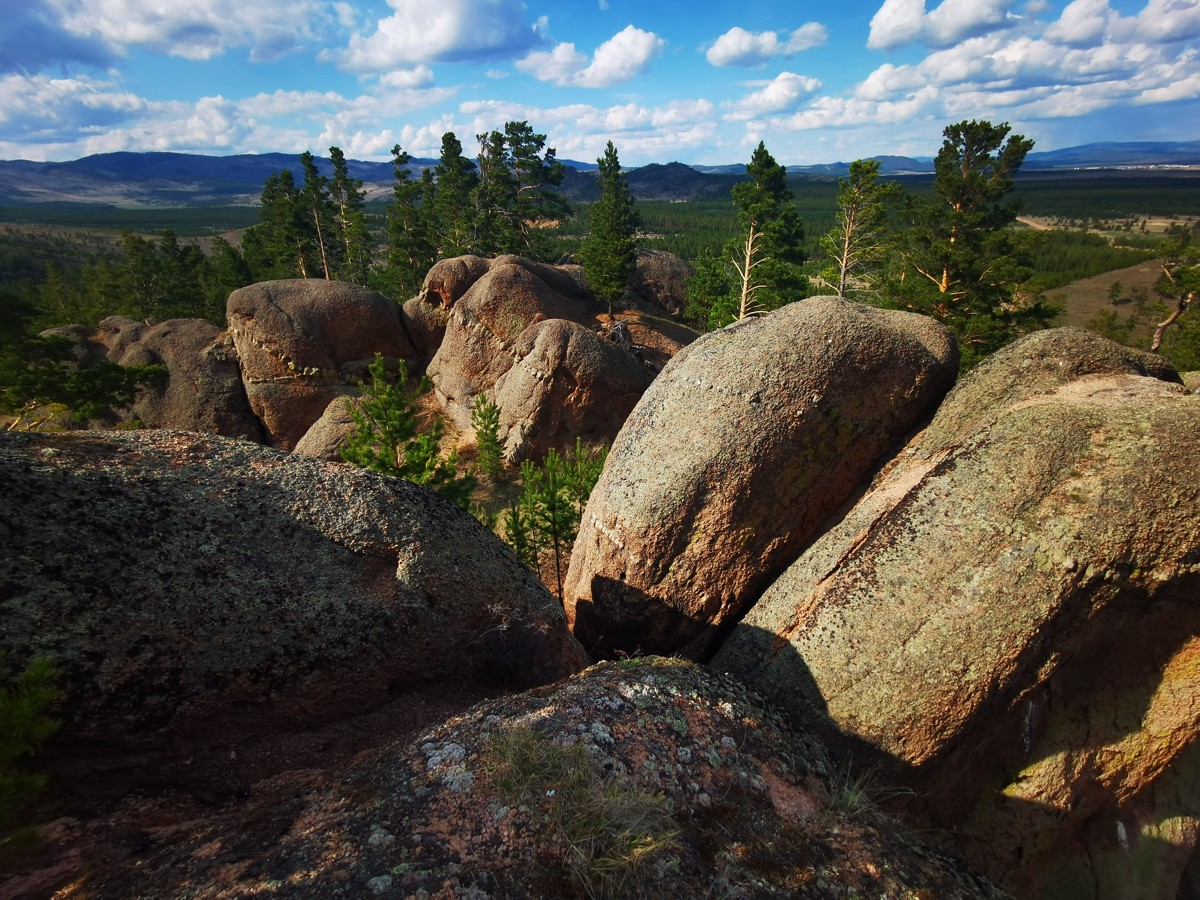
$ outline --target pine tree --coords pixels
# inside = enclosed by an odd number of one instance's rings
[[[557,221],[570,215],[570,204],[555,190],[565,178],[564,165],[557,160],[555,148],[545,148],[546,135],[535,133],[527,121],[510,121],[505,124],[504,137],[507,148],[506,162],[515,190],[515,202],[510,213],[516,225],[515,245],[510,251],[534,258],[548,258],[555,255],[541,226],[548,222]]]
[[[405,297],[414,295],[419,291],[426,273],[436,261],[432,217],[432,197],[433,183],[430,171],[425,169],[422,180],[413,180],[409,165],[411,156],[398,145],[392,147],[394,175],[393,198],[387,213],[388,247],[385,286],[392,294]]]
[[[350,177],[347,160],[340,148],[334,146],[329,149],[333,170],[333,177],[330,183],[330,196],[336,212],[336,231],[341,241],[341,263],[336,274],[340,279],[366,285],[371,262],[371,240],[367,224],[364,205],[363,180]]]
[[[452,131],[443,135],[441,155],[435,170],[436,187],[433,193],[432,214],[438,259],[473,253],[474,221],[473,194],[478,183],[478,176],[472,163],[462,155],[462,145]]]
[[[898,194],[898,187],[893,183],[880,183],[878,179],[880,164],[878,160],[857,160],[851,163],[849,178],[839,179],[838,210],[835,227],[821,239],[821,247],[830,262],[821,279],[840,296],[860,296],[873,292],[878,282],[880,265],[885,258],[891,243],[890,232],[887,226],[887,202]]]
[[[637,269],[636,235],[640,222],[627,182],[622,172],[615,145],[609,140],[604,156],[598,159],[601,195],[591,208],[588,220],[588,230],[579,252],[588,282],[597,298],[607,306],[610,325],[614,317],[614,308],[624,295],[630,276]]]
[[[300,160],[304,176],[304,184],[300,192],[300,201],[304,214],[308,220],[320,264],[320,274],[327,280],[332,280],[338,265],[341,248],[336,240],[335,225],[336,212],[329,191],[329,180],[320,173],[311,152],[306,151],[301,154]]]
[[[806,295],[807,282],[801,270],[804,261],[803,242],[803,226],[786,183],[786,168],[779,165],[760,141],[747,168],[748,180],[735,185],[732,192],[739,223],[739,235],[726,247],[726,255],[731,261],[737,276],[735,291],[738,319],[775,309],[788,302],[801,299]]]
[[[457,452],[442,457],[440,450],[443,423],[437,417],[424,432],[420,429],[412,398],[407,391],[408,371],[401,359],[394,381],[389,375],[382,358],[378,353],[369,367],[370,381],[365,385],[362,399],[349,410],[354,427],[341,454],[345,461],[386,474],[406,479],[432,488],[463,509],[468,509],[476,481],[470,474],[459,474]],[[428,381],[423,379],[418,388],[418,394],[429,391]]]
[[[497,130],[476,136],[481,145],[478,160],[478,181],[474,195],[474,222],[473,247],[476,255],[491,256],[517,250],[519,228],[516,211],[517,197],[517,184],[510,170],[505,135]]]
[[[903,241],[907,276],[897,292],[904,306],[934,316],[954,330],[959,342],[964,369],[1022,333],[1047,325],[1055,312],[1038,296],[1021,294],[1020,286],[1030,275],[1029,261],[1009,230],[1020,205],[1010,197],[1017,173],[1033,142],[1019,135],[1011,135],[1008,123],[997,126],[985,121],[964,121],[945,128],[943,145],[936,158],[932,201],[909,194],[902,208],[908,225]]]
[[[476,469],[485,476],[493,478],[502,471],[504,459],[503,448],[499,439],[500,411],[498,406],[481,393],[476,399],[472,409],[472,424],[475,428],[476,444]]]

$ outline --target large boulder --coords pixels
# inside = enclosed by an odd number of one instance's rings
[[[550,449],[574,445],[577,438],[588,444],[609,443],[654,377],[648,368],[630,353],[607,341],[581,325],[561,319],[547,319],[526,328],[512,345],[514,364],[495,382],[495,402],[498,406],[505,457],[512,462],[542,457]]]
[[[1019,896],[1057,896],[1069,886],[1092,885],[1088,897],[1175,897],[1200,833],[1200,705],[1195,701],[1200,644],[1200,401],[1161,360],[1076,329],[1034,335],[999,352],[961,381],[925,430],[850,511],[766,591],[713,660],[800,717],[819,709],[892,779],[916,789],[918,811],[936,827],[960,833],[970,859]]]
[[[614,897],[877,897],[1001,898],[995,887],[873,808],[868,798],[830,765],[819,743],[787,729],[738,683],[682,661],[655,659],[603,664],[550,688],[480,704],[411,740],[387,742],[333,772],[297,772],[256,786],[243,813],[219,818],[207,810],[173,828],[154,827],[146,838],[154,850],[122,864],[97,860],[74,874],[90,897],[374,897],[507,898]]]
[[[444,319],[443,337],[427,370],[439,400],[451,419],[466,435],[472,433],[471,410],[480,395],[500,406],[500,432],[510,462],[543,455],[550,449],[573,445],[576,438],[608,444],[635,401],[664,363],[696,334],[680,324],[639,312],[622,313],[622,321],[610,330],[601,320],[605,313],[585,285],[580,266],[550,266],[510,255],[487,261],[486,270],[475,256],[441,261],[430,271],[423,294],[408,301],[409,318],[433,321],[439,313]]]
[[[405,360],[414,370],[421,362],[405,330],[396,303],[359,285],[312,279],[294,279],[258,283],[233,291],[227,302],[228,323],[240,361],[243,380],[252,410],[262,421],[270,444],[290,451],[335,397],[345,392],[345,384],[359,380],[375,354]]]
[[[471,408],[477,395],[491,389],[499,378],[515,363],[517,356],[514,345],[528,327],[546,319],[566,319],[595,327],[600,309],[573,281],[550,267],[515,257],[500,257],[492,261],[486,273],[473,282],[452,306],[443,339],[427,370],[439,398],[450,417],[461,427],[469,429]]]
[[[0,619],[0,647],[13,665],[48,656],[62,672],[64,733],[79,751],[106,742],[125,746],[183,732],[204,740],[233,740],[241,726],[284,727],[367,708],[391,696],[434,682],[463,686],[480,697],[501,685],[528,686],[562,677],[586,664],[555,600],[494,536],[468,515],[423,487],[348,466],[315,461],[245,442],[184,432],[148,431],[1,436],[0,475],[6,494],[0,509]]]
[[[162,384],[145,386],[126,413],[146,427],[189,430],[262,441],[263,427],[250,409],[234,349],[220,328],[202,319],[181,319],[151,324],[113,315],[100,321],[95,337],[107,348],[108,359],[121,366],[164,365],[168,375]]]
[[[672,315],[681,315],[687,304],[687,283],[694,269],[688,262],[673,254],[664,251],[642,249],[638,251],[636,268],[630,280],[629,290],[644,303],[659,307]]]
[[[793,561],[824,520],[852,494],[886,451],[902,440],[947,392],[957,372],[957,349],[948,331],[930,319],[906,313],[878,310],[835,298],[818,297],[791,304],[771,314],[706,335],[675,356],[643,396],[619,434],[583,517],[568,573],[565,603],[575,633],[589,649],[604,655],[623,652],[682,653],[702,659],[719,627],[736,621],[778,573]]]

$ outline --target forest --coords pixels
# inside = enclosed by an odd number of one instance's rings
[[[865,161],[855,162],[847,179],[788,175],[762,145],[726,197],[680,201],[634,200],[625,187],[633,247],[675,253],[696,267],[686,319],[702,330],[815,293],[836,292],[870,303],[927,312],[956,330],[968,366],[1022,332],[1055,322],[1055,289],[1071,282],[1167,255],[1170,272],[1132,317],[1098,316],[1096,329],[1118,339],[1144,343],[1148,326],[1179,312],[1160,349],[1183,369],[1200,368],[1196,328],[1182,312],[1190,302],[1194,225],[1200,206],[1200,178],[1154,173],[1019,174],[1021,160],[1033,143],[988,122],[948,126],[935,175],[884,178]],[[436,167],[414,171],[401,147],[393,148],[394,184],[391,199],[368,202],[337,146],[329,149],[333,176],[320,175],[312,152],[300,155],[302,180],[283,169],[264,183],[260,206],[133,209],[88,206],[0,208],[0,296],[9,335],[8,366],[20,365],[14,333],[25,343],[41,329],[122,314],[141,319],[199,317],[223,325],[226,297],[239,286],[271,278],[316,277],[360,282],[400,302],[418,292],[424,274],[437,259],[468,253],[485,256],[509,252],[551,262],[587,261],[581,253],[605,199],[570,204],[560,191],[565,168],[527,122],[508,122],[503,129],[478,136],[479,152],[471,159],[454,133],[446,133]],[[953,174],[967,156],[987,159],[987,171]],[[1017,217],[1038,217],[1039,227],[1027,227]],[[752,254],[743,245],[748,233],[757,244]]]

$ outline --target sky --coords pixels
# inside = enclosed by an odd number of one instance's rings
[[[67,160],[110,151],[170,151],[216,155],[310,150],[320,156],[336,145],[351,159],[385,160],[396,143],[416,157],[438,157],[443,133],[453,130],[470,157],[478,151],[477,134],[526,120],[563,159],[594,161],[612,140],[625,167],[674,161],[711,165],[746,162],[759,141],[785,166],[824,163],[884,154],[933,156],[946,125],[969,118],[1006,122],[1044,151],[1099,141],[1200,139],[1200,0],[791,0],[558,0],[0,0],[0,159]]]

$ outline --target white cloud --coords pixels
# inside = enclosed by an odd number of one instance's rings
[[[57,13],[62,28],[71,35],[102,40],[115,52],[120,53],[133,46],[143,47],[153,52],[195,60],[207,60],[233,47],[250,46],[253,59],[274,59],[293,51],[314,37],[314,24],[324,17],[315,0],[259,0],[249,3],[238,0],[190,0],[186,3],[164,3],[159,0],[45,0]]]
[[[1073,0],[1063,11],[1058,21],[1052,24],[1045,32],[1046,39],[1076,47],[1094,47],[1100,45],[1109,29],[1114,14],[1106,0]]]
[[[867,46],[872,49],[889,49],[912,43],[921,35],[924,26],[925,8],[925,0],[886,0],[871,20]]]
[[[1020,19],[1012,12],[1017,0],[944,0],[933,10],[926,12],[925,0],[886,0],[871,21],[867,47],[874,49],[892,49],[918,42],[945,47],[970,37],[982,35],[1014,25]]]
[[[543,21],[531,26],[524,23],[526,8],[522,0],[387,0],[393,14],[378,21],[375,31],[368,35],[358,32],[351,36],[348,47],[342,51],[328,51],[324,57],[337,59],[344,68],[360,72],[378,72],[430,62],[501,58],[527,50],[538,42]]]
[[[1137,39],[1150,42],[1176,42],[1190,40],[1200,37],[1200,0],[1149,0],[1146,6],[1136,18]]]
[[[648,71],[653,62],[662,54],[665,42],[656,35],[630,25],[598,47],[590,60],[576,49],[573,43],[560,43],[550,51],[535,51],[515,63],[517,69],[542,81],[552,82],[560,86],[603,88],[627,82]]]
[[[788,72],[783,72],[761,89],[746,96],[740,100],[728,105],[732,110],[727,117],[732,120],[747,120],[794,111],[802,100],[816,92],[821,86],[821,82],[817,79]]]
[[[405,89],[426,87],[432,84],[434,80],[433,72],[428,66],[420,65],[410,69],[398,69],[384,73],[379,78],[380,84],[386,87]]]
[[[777,33],[773,31],[753,33],[736,26],[719,37],[707,51],[706,58],[714,66],[757,66],[766,64],[772,57],[792,55],[825,43],[828,37],[826,28],[818,23],[810,22],[794,30],[786,40],[781,41]]]

